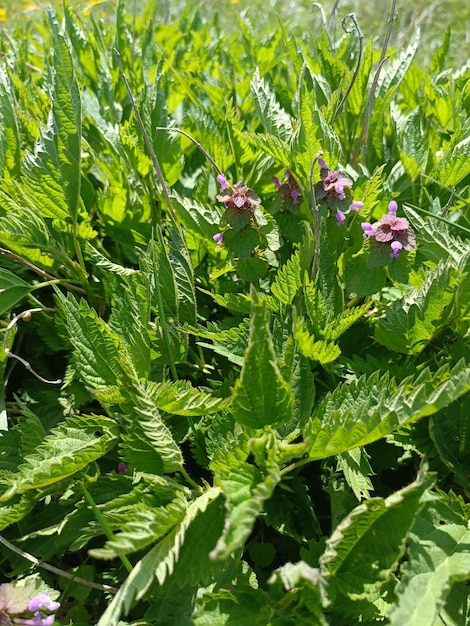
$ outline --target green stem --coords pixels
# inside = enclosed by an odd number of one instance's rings
[[[112,541],[115,537],[112,531],[101,512],[98,508],[92,496],[83,483],[80,485],[86,500],[104,531],[108,539]],[[126,555],[118,555],[121,561],[128,572],[132,571],[133,567]]]

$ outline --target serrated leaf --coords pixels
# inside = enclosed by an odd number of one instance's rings
[[[134,602],[143,598],[151,585],[156,581],[161,587],[167,578],[171,576],[177,567],[181,551],[185,541],[188,530],[197,517],[205,512],[208,507],[220,497],[221,491],[218,487],[213,487],[201,495],[188,506],[184,519],[160,542],[141,559],[134,567],[132,571],[98,622],[97,626],[117,626],[121,616],[129,612]]]
[[[283,304],[291,304],[302,283],[301,278],[300,256],[300,252],[298,251],[277,271],[275,279],[271,285],[271,290],[276,299]]]
[[[158,409],[171,414],[191,416],[210,415],[219,411],[227,407],[230,403],[230,398],[222,398],[216,397],[207,391],[193,387],[188,381],[180,380],[174,382],[156,383],[149,387],[149,392]]]
[[[376,340],[390,349],[407,354],[418,354],[424,349],[441,328],[447,325],[455,294],[455,287],[458,281],[458,275],[448,263],[441,262],[436,268],[427,271],[425,280],[419,290],[411,289],[405,297],[394,302],[386,309],[385,317],[378,321],[374,335]]]
[[[289,385],[284,379],[276,360],[269,323],[269,316],[265,306],[259,302],[255,301],[250,324],[250,336],[240,377],[236,382],[233,391],[233,413],[236,420],[242,424],[251,428],[262,428],[268,425],[277,425],[287,422],[292,418],[293,398]]]
[[[316,406],[313,417],[304,429],[304,437],[311,437],[311,445],[309,455],[312,459],[322,459],[375,441],[391,433],[400,426],[437,412],[470,390],[470,370],[462,359],[451,369],[446,365],[433,373],[427,368],[417,376],[409,376],[398,385],[391,380],[387,373],[380,377],[379,371],[368,378],[364,376],[349,384],[344,384],[330,393]]]
[[[49,433],[33,454],[26,455],[17,472],[4,473],[1,479],[3,483],[7,488],[0,497],[0,501],[6,501],[16,494],[53,484],[71,476],[111,450],[116,445],[119,430],[116,422],[103,416],[86,416],[79,420],[75,418],[76,425],[72,422],[62,424]]]
[[[293,131],[291,118],[280,106],[277,101],[275,95],[265,81],[260,75],[259,68],[256,68],[253,78],[250,85],[254,100],[257,113],[264,126],[265,132],[285,141],[289,141],[292,136]]]
[[[422,506],[427,492],[433,484],[433,477],[421,476],[417,481],[386,498],[372,498],[355,508],[337,527],[327,541],[325,551],[320,559],[320,571],[327,581],[329,600],[333,601],[337,595],[345,596],[353,600],[368,598],[387,581],[396,569],[405,549],[405,543],[408,533]]]
[[[67,322],[67,327],[70,340],[75,349],[75,355],[78,367],[85,383],[93,388],[106,390],[107,387],[116,385],[119,372],[117,360],[122,348],[122,343],[119,337],[115,334],[97,314],[83,299],[78,303],[70,293],[66,297],[57,291],[58,298],[63,308]]]
[[[402,569],[400,580],[396,588],[397,602],[388,615],[391,626],[401,626],[404,622],[419,626],[434,626],[440,611],[449,593],[452,583],[470,579],[470,553],[468,549],[470,541],[470,531],[468,527],[468,514],[463,505],[463,501],[458,501],[452,494],[439,501],[428,504],[418,516],[413,526],[409,537],[408,558]]]
[[[64,36],[59,33],[59,26],[51,8],[48,13],[52,37],[52,47],[54,56],[52,108],[47,127],[42,133],[41,142],[37,144],[35,152],[26,155],[25,168],[25,191],[38,210],[40,215],[76,224],[80,205],[81,147],[81,108],[80,95],[69,50]]]
[[[121,453],[124,460],[131,467],[144,472],[160,474],[165,473],[171,473],[181,470],[183,463],[182,453],[175,441],[170,430],[163,420],[152,397],[150,390],[134,381],[129,381],[126,389],[127,401],[121,404],[126,410],[127,432],[122,434]]]
[[[337,359],[341,353],[339,346],[333,342],[328,341],[324,339],[320,339],[316,340],[314,336],[309,333],[304,320],[301,318],[296,321],[294,328],[294,335],[298,349],[305,357],[319,362],[321,364],[327,364]]]
[[[219,455],[211,464],[211,469],[216,473],[226,499],[226,519],[223,532],[218,539],[217,544],[211,554],[211,558],[218,560],[223,560],[227,558],[235,551],[241,548],[252,531],[255,520],[262,513],[266,499],[270,498],[276,486],[280,482],[281,478],[279,467],[276,462],[269,457],[268,437],[259,439],[259,445],[267,451],[267,458],[261,467],[251,464],[239,457],[244,455],[236,450]]]

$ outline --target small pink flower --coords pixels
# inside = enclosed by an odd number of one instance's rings
[[[54,601],[50,598],[48,590],[47,591],[36,596],[31,599],[28,605],[28,610],[34,612],[35,612],[41,609],[49,611],[56,611],[60,607],[60,603]]]
[[[218,246],[223,246],[223,233],[219,232],[220,233],[216,233],[213,237],[214,240]]]
[[[349,209],[358,213],[362,209],[364,205],[363,202],[357,201],[353,201],[351,205],[350,204]]]
[[[397,210],[398,207],[397,202],[392,200],[388,205],[388,211],[389,215],[396,216]]]
[[[126,463],[122,462],[121,461],[118,465],[118,472],[121,474],[126,473],[127,469],[127,467]]]
[[[335,215],[336,218],[338,223],[338,226],[342,226],[344,223],[346,219],[346,217],[344,213],[340,211],[337,211]]]
[[[222,190],[223,190],[230,186],[229,185],[225,177],[221,174],[220,173],[217,177],[217,181],[220,185]]]
[[[403,248],[402,244],[398,241],[393,241],[391,244],[392,253],[390,255],[391,258],[399,258],[401,249]]]

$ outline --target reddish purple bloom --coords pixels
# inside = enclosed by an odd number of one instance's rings
[[[344,223],[346,219],[346,218],[345,214],[341,211],[337,211],[335,215],[336,218],[338,223],[338,226],[342,226]]]
[[[246,210],[252,212],[254,207],[261,204],[261,200],[255,192],[240,181],[233,186],[227,184],[225,187],[223,183],[222,185],[221,193],[217,195],[217,199],[222,202],[228,207],[234,207],[240,210]]]
[[[218,246],[223,246],[223,233],[220,232],[213,235],[214,242],[215,241]]]
[[[363,207],[364,206],[363,202],[357,201],[353,201],[349,207],[350,210],[359,213],[359,212]]]
[[[342,200],[346,199],[346,193],[351,191],[352,183],[351,179],[343,172],[329,169],[323,159],[319,159],[321,182],[316,185],[316,198],[319,200],[325,199],[326,202],[333,200]]]
[[[118,465],[118,472],[121,474],[126,473],[127,469],[127,467],[126,463],[122,462],[121,461]]]
[[[363,223],[361,225],[364,231],[364,237],[371,237],[381,244],[390,245],[392,251],[390,255],[393,258],[399,258],[401,249],[408,251],[416,249],[416,241],[414,232],[410,227],[407,219],[396,216],[397,204],[395,201],[391,201],[388,206],[389,212],[385,215],[377,222],[373,224]]]
[[[273,176],[272,180],[278,190],[280,195],[284,201],[288,199],[291,201],[292,205],[298,205],[300,202],[300,192],[297,183],[290,170],[286,170],[286,182],[282,183],[277,177]]]
[[[43,593],[36,596],[31,599],[28,605],[28,610],[35,612],[41,609],[49,611],[56,611],[60,607],[60,603],[54,601],[50,598],[48,590]]]

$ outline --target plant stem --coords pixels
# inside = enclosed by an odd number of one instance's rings
[[[337,107],[332,120],[332,125],[334,124],[346,101],[350,93],[357,78],[362,58],[363,44],[363,36],[358,23],[354,14],[352,13],[346,16],[342,21],[342,27],[347,34],[356,31],[359,41],[359,49],[357,61],[352,78],[344,95]],[[345,23],[348,18],[353,22],[354,26],[353,30],[348,30],[345,25]]]
[[[314,256],[312,265],[311,278],[313,282],[317,271],[320,248],[320,228],[318,206],[316,201],[315,190],[313,183],[313,174],[314,166],[322,155],[322,152],[318,152],[312,162],[310,170],[309,179],[313,220],[314,234]]]
[[[97,506],[92,496],[83,483],[80,484],[80,485],[85,498],[87,502],[93,511],[94,514],[104,531],[108,539],[112,541],[115,537],[112,531],[101,512]],[[128,572],[132,571],[133,567],[126,555],[118,555],[121,561]]]
[[[119,69],[131,102],[135,114],[151,159],[159,182],[161,186],[164,198],[170,214],[174,222],[177,223],[177,216],[170,200],[169,191],[160,166],[156,155],[147,132],[144,125],[134,98],[123,69],[120,53],[114,47],[113,51],[118,63]]]

